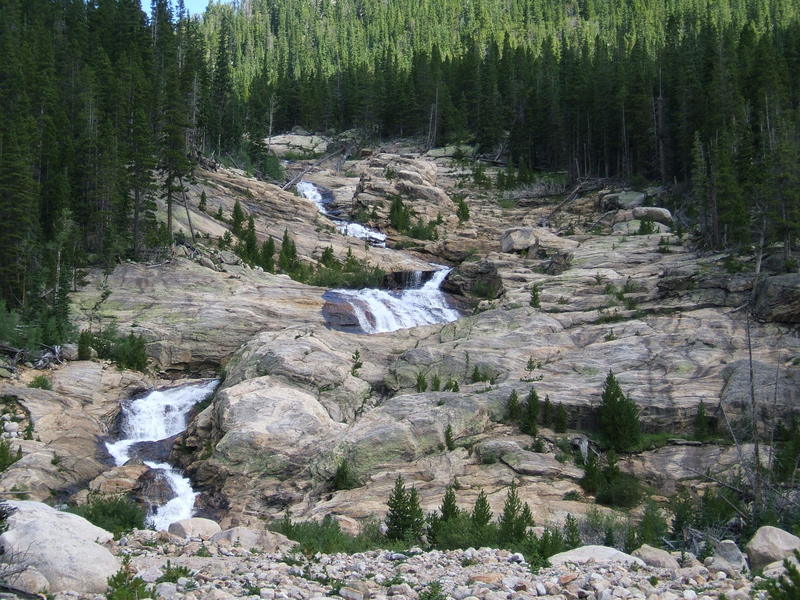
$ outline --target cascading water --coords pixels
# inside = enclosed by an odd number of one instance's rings
[[[330,210],[329,206],[330,200],[326,199],[318,187],[310,182],[300,181],[296,186],[299,193],[304,197],[314,202],[320,212],[335,222],[337,230],[344,235],[365,240],[373,246],[386,247],[386,235],[378,231],[365,226],[359,223],[351,222],[344,220],[335,212]]]
[[[342,289],[328,291],[325,296],[329,301],[342,302],[350,305],[362,331],[369,334],[395,331],[404,328],[456,321],[461,315],[449,305],[447,299],[439,288],[451,269],[442,269],[435,272],[432,278],[421,287],[395,291],[376,289],[348,290]]]
[[[109,453],[118,467],[132,458],[137,458],[137,447],[146,446],[146,442],[157,442],[169,439],[185,430],[189,414],[192,408],[211,394],[218,384],[218,379],[205,382],[192,384],[164,390],[155,390],[140,398],[135,399],[126,406],[122,406],[121,439],[106,444]],[[164,462],[145,460],[143,462],[152,469],[158,470],[173,490],[175,496],[165,504],[157,508],[154,513],[148,516],[148,523],[158,530],[165,529],[173,522],[191,517],[197,493],[192,489],[190,481],[181,472]]]

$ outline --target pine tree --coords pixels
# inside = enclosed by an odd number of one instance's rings
[[[231,229],[234,235],[238,237],[242,235],[243,231],[242,227],[245,219],[245,216],[238,198],[235,202],[234,207],[232,212],[231,225]]]
[[[454,487],[450,484],[446,489],[439,512],[439,514],[441,521],[446,522],[458,518],[461,512],[457,505]]]
[[[507,402],[507,422],[511,423],[515,423],[519,422],[521,415],[521,408],[516,390],[512,390]]]
[[[567,429],[568,419],[566,411],[562,403],[559,402],[556,408],[556,412],[554,420],[554,431],[557,433],[564,433]]]
[[[694,420],[694,438],[699,441],[703,441],[707,440],[710,434],[709,429],[709,425],[704,402],[701,400],[697,413]]]
[[[268,237],[262,244],[260,252],[260,265],[266,272],[273,273],[275,272],[275,264],[274,260],[275,250],[275,243],[273,237]]]
[[[613,372],[610,371],[605,381],[599,415],[600,431],[606,446],[616,451],[625,451],[635,446],[640,439],[639,412],[634,402],[629,399],[622,391]]]
[[[543,407],[542,416],[542,424],[546,427],[550,427],[553,423],[553,411],[551,402],[548,395],[546,395]]]
[[[669,528],[656,503],[649,499],[645,505],[645,509],[641,519],[638,525],[638,537],[640,542],[644,544],[648,544],[652,546],[659,547],[663,545],[663,540],[666,536]]]
[[[485,527],[490,523],[493,516],[485,492],[481,489],[470,516],[471,521],[474,527],[479,528]]]
[[[404,483],[402,476],[397,476],[393,490],[387,503],[388,509],[386,520],[387,533],[386,534],[387,538],[391,540],[405,540],[410,517],[409,496]]]
[[[295,274],[299,266],[296,247],[293,240],[289,235],[287,230],[285,228],[280,251],[278,264],[282,273]]]
[[[576,548],[581,546],[582,542],[576,519],[571,514],[567,514],[564,527],[564,541],[568,549]]]
[[[523,504],[519,498],[517,491],[516,484],[512,483],[508,490],[502,513],[498,522],[498,538],[501,544],[508,545],[521,541],[525,534],[527,527],[533,524],[529,506],[525,503]]]
[[[455,449],[455,442],[454,440],[452,427],[449,423],[445,430],[445,446],[448,451],[451,451]]]
[[[535,437],[538,433],[539,398],[535,389],[532,387],[528,394],[521,428],[524,433]]]

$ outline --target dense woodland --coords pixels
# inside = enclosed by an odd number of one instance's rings
[[[78,284],[81,266],[113,263],[117,258],[144,259],[171,242],[170,218],[199,155],[266,161],[260,138],[299,125],[315,131],[358,129],[369,139],[416,135],[430,146],[462,141],[477,144],[479,153],[507,164],[514,171],[562,170],[573,178],[614,177],[640,185],[649,182],[669,184],[708,247],[744,249],[764,243],[781,243],[788,261],[800,220],[800,5],[794,0],[465,0],[247,0],[211,6],[203,16],[189,18],[180,1],[154,0],[148,15],[137,0],[0,0],[0,299],[29,323],[25,343],[56,342],[67,338],[68,291]],[[160,196],[168,208],[166,223],[156,221],[155,202]]]

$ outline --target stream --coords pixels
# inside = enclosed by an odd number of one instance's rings
[[[323,297],[326,301],[326,315],[329,325],[339,325],[342,330],[370,334],[390,332],[405,328],[451,322],[456,320],[462,315],[450,306],[447,297],[439,288],[452,269],[431,263],[433,273],[428,281],[423,282],[423,271],[408,272],[405,289],[399,290],[390,290],[371,288],[357,290],[345,289],[333,289],[325,293]],[[338,231],[343,234],[365,240],[372,245],[385,247],[386,235],[360,224],[343,220],[338,211],[331,208],[333,196],[330,191],[306,181],[300,181],[297,185],[298,192],[314,202],[320,212],[336,222]]]
[[[107,450],[118,467],[137,457],[162,477],[171,488],[174,496],[147,516],[147,524],[158,530],[166,530],[171,523],[192,517],[196,495],[190,481],[183,473],[165,462],[173,443],[160,443],[183,432],[187,425],[189,415],[194,406],[212,394],[218,385],[218,379],[161,390],[154,390],[140,397],[123,404],[121,409],[120,440],[106,443]]]

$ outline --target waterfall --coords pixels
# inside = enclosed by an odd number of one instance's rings
[[[454,321],[460,317],[458,312],[449,306],[446,296],[438,288],[452,269],[442,269],[435,272],[433,277],[421,287],[395,291],[376,289],[348,290],[340,289],[329,292],[329,298],[349,304],[362,330],[369,334],[395,331],[399,329]]]
[[[334,211],[330,210],[329,206],[331,199],[324,196],[321,188],[309,182],[304,181],[300,181],[296,187],[299,193],[304,197],[313,201],[320,213],[328,217],[336,223],[336,227],[339,232],[346,236],[353,237],[364,240],[373,246],[386,247],[386,235],[378,231],[365,226],[359,223],[351,222],[343,219]]]
[[[118,441],[105,444],[117,467],[123,465],[132,458],[137,458],[137,445],[149,442],[159,442],[170,438],[184,431],[187,425],[188,416],[192,408],[212,394],[218,383],[218,380],[190,384],[165,390],[155,390],[122,406],[121,435]],[[190,481],[178,470],[164,462],[143,460],[147,466],[160,472],[175,493],[174,497],[148,517],[148,523],[158,530],[165,529],[173,522],[191,517],[197,493],[192,489]]]

